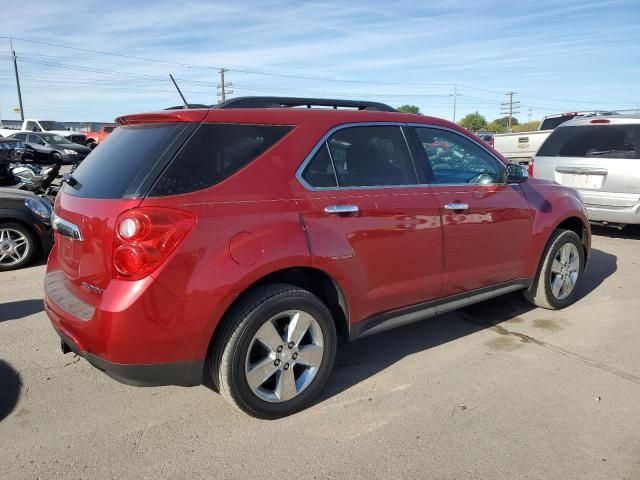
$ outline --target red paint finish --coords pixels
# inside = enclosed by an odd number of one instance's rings
[[[46,310],[54,326],[74,340],[81,350],[122,364],[150,364],[204,359],[218,325],[232,302],[258,281],[275,272],[296,267],[315,269],[326,273],[343,292],[351,325],[375,314],[512,279],[534,277],[547,240],[556,226],[569,217],[578,218],[583,223],[589,248],[589,227],[579,196],[572,190],[533,178],[520,185],[480,186],[423,186],[310,191],[295,178],[295,172],[322,136],[336,125],[364,122],[420,123],[454,129],[474,141],[474,137],[452,123],[428,117],[385,112],[290,109],[204,110],[166,111],[120,117],[119,126],[158,122],[210,122],[291,125],[294,130],[256,160],[216,185],[193,193],[157,198],[110,200],[78,198],[61,191],[55,204],[56,215],[80,227],[82,242],[55,233],[55,246],[48,261],[47,273],[62,272],[68,297],[96,309],[89,320],[79,319],[45,293]],[[187,212],[196,220],[171,253],[147,275],[133,280],[119,277],[113,267],[116,221],[126,210],[137,208],[167,208]],[[341,216],[326,213],[324,208],[333,205],[357,205],[359,213]],[[443,209],[446,203],[467,203],[471,207],[463,213]]]

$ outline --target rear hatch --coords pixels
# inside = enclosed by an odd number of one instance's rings
[[[533,176],[553,181],[579,190],[586,205],[619,208],[629,208],[640,201],[640,124],[600,123],[603,120],[592,120],[599,123],[587,123],[582,125],[562,126],[556,129],[543,145],[535,158]]]
[[[113,275],[112,257],[115,221],[121,213],[140,204],[142,200],[171,158],[198,125],[197,121],[181,122],[168,122],[167,115],[162,114],[160,123],[147,123],[120,126],[80,164],[69,183],[65,184],[56,201],[54,221],[55,228],[55,254],[59,268],[51,273],[55,278],[48,278],[47,283],[59,289],[67,290],[85,303],[96,305],[99,297],[94,294],[107,287]],[[206,111],[202,111],[200,117],[205,117]]]

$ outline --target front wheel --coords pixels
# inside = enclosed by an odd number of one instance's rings
[[[570,305],[575,301],[577,286],[583,275],[585,266],[585,253],[581,240],[574,231],[559,229],[554,232],[542,259],[542,263],[537,276],[532,284],[525,292],[526,299],[531,303],[542,308],[553,309],[561,309]]]
[[[0,271],[5,271],[18,269],[27,265],[32,261],[36,254],[37,248],[37,244],[34,236],[29,229],[20,224],[14,223],[5,223],[0,225]]]
[[[212,376],[222,395],[238,408],[255,417],[272,419],[286,416],[301,410],[310,404],[320,393],[327,381],[332,369],[335,357],[337,340],[335,326],[329,311],[320,299],[308,291],[287,284],[275,284],[258,288],[239,302],[230,313],[217,339],[210,361]]]

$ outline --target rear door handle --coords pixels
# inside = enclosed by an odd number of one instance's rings
[[[354,205],[332,205],[325,207],[324,211],[328,214],[342,215],[349,214],[355,214],[359,212],[358,206]]]
[[[465,210],[469,209],[469,205],[468,204],[460,203],[451,203],[443,205],[445,206],[443,207],[448,210]]]

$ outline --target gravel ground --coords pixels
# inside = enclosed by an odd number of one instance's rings
[[[279,421],[258,421],[235,410],[208,388],[137,388],[119,384],[88,365],[87,361],[60,353],[58,340],[41,309],[42,265],[0,275],[0,479],[101,478],[326,478],[577,479],[640,479],[640,233],[595,230],[593,257],[580,291],[581,298],[573,307],[556,312],[533,308],[514,294],[340,347],[336,369],[322,398],[311,409]]]

